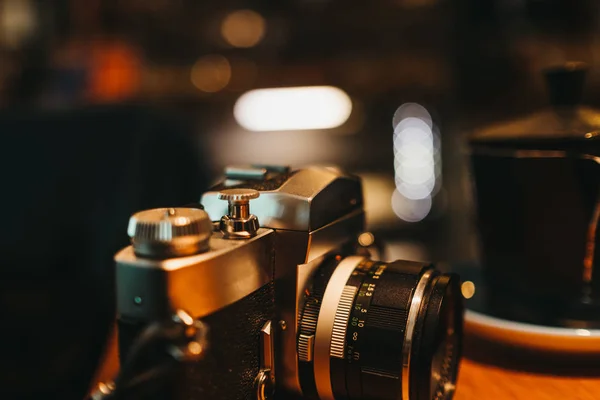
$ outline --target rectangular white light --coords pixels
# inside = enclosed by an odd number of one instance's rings
[[[324,129],[334,128],[343,124],[350,116],[352,109],[352,102],[348,95],[341,89],[329,86],[270,88],[252,90],[242,95],[236,102],[234,109],[234,117],[241,126],[250,131],[278,131]]]

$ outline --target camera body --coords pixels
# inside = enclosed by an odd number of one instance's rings
[[[139,332],[154,321],[170,318],[177,309],[210,326],[209,348],[201,361],[184,363],[170,384],[155,393],[155,398],[212,399],[281,399],[300,398],[330,400],[345,398],[362,399],[449,399],[454,391],[461,349],[462,305],[459,280],[455,275],[442,274],[428,264],[406,261],[387,263],[368,260],[368,251],[358,245],[357,239],[365,228],[361,180],[334,167],[313,167],[292,171],[286,167],[251,166],[226,168],[225,180],[204,194],[198,208],[170,208],[142,211],[131,218],[128,231],[133,244],[116,254],[117,300],[121,360],[128,355]],[[151,363],[154,356],[149,353],[145,362]]]
[[[262,353],[272,351],[273,359],[270,374],[280,388],[300,394],[297,351],[298,317],[302,310],[305,283],[325,257],[333,252],[350,251],[364,227],[363,199],[360,180],[333,168],[309,168],[292,172],[286,167],[227,168],[225,181],[203,195],[201,202],[212,221],[220,221],[228,212],[228,202],[218,198],[220,190],[242,187],[261,191],[260,197],[251,202],[250,209],[262,226],[253,237],[246,239],[226,239],[216,227],[210,239],[210,251],[185,257],[156,259],[137,256],[132,245],[117,253],[117,302],[119,321],[119,345],[122,356],[126,354],[133,338],[142,326],[156,319],[169,317],[170,310],[182,308],[196,318],[201,318],[211,329],[211,349],[205,360],[198,367],[197,376],[188,376],[189,385],[196,387],[187,389],[204,399],[248,399],[256,397],[255,381],[262,367],[269,364]],[[272,347],[261,352],[261,329],[271,321],[270,333],[263,333],[265,345]],[[195,366],[187,366],[185,373],[194,375]]]

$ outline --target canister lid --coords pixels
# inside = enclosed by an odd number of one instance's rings
[[[587,65],[580,62],[572,62],[556,67],[550,68],[544,71],[551,106],[523,117],[496,123],[475,131],[470,140],[472,144],[486,144],[511,147],[530,148],[550,148],[559,150],[563,147],[582,146],[592,143],[596,147],[600,142],[600,110],[586,106],[580,105],[587,71]]]

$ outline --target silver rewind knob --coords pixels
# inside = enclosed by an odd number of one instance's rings
[[[250,213],[250,200],[258,198],[260,194],[258,191],[250,189],[229,189],[219,192],[219,199],[228,201],[228,214],[222,217],[220,223],[220,228],[225,238],[234,239],[246,239],[255,236],[259,228],[259,223],[258,218]]]
[[[133,215],[129,221],[128,231],[135,253],[141,256],[156,258],[163,258],[187,256],[208,250],[209,241],[213,230],[211,221],[207,213],[201,209],[189,208],[158,208],[139,212]]]

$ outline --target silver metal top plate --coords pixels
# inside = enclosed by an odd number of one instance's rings
[[[272,230],[260,229],[255,237],[247,240],[225,240],[220,233],[214,233],[210,240],[210,251],[185,257],[180,257],[161,260],[139,257],[134,252],[132,246],[127,247],[116,254],[115,259],[117,263],[117,307],[119,315],[135,319],[148,320],[164,317],[169,310],[184,309],[195,317],[201,317],[212,313],[243,298],[272,280]]]
[[[323,167],[312,167],[298,170],[290,174],[275,188],[265,185],[265,181],[248,180],[244,181],[234,181],[233,187],[243,187],[260,191],[260,197],[252,201],[251,212],[258,217],[262,227],[302,231],[311,231],[319,228],[352,211],[362,207],[362,193],[360,180],[354,176],[345,174],[337,168]],[[201,202],[212,221],[219,221],[228,211],[227,204],[219,199],[219,191],[228,188],[227,183],[203,195]],[[266,186],[270,190],[262,190]]]

